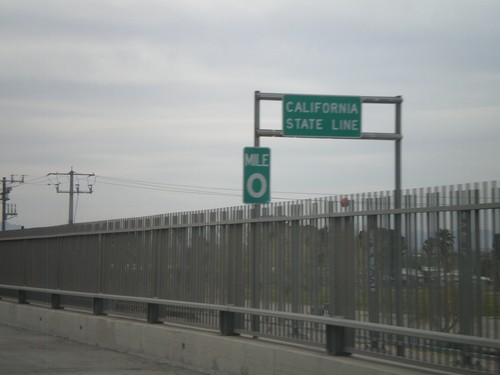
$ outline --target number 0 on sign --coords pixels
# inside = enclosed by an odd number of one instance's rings
[[[262,147],[246,147],[244,150],[244,156],[243,160],[244,168],[243,195],[243,199],[244,203],[266,203],[270,202],[270,149]]]

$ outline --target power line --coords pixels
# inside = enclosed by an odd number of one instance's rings
[[[208,187],[188,185],[183,185],[167,184],[155,183],[133,182],[118,182],[120,181],[112,182],[102,181],[102,177],[98,175],[98,182],[102,184],[122,187],[149,190],[163,191],[175,193],[182,193],[198,195],[220,196],[229,197],[240,197],[242,193],[236,193],[236,191],[240,192],[240,189],[223,188]],[[273,197],[276,199],[291,200],[294,198],[278,197]],[[182,188],[179,186],[190,186],[194,188]],[[208,190],[202,190],[204,189],[210,189]],[[235,193],[231,193],[233,190]]]
[[[155,182],[112,177],[97,175],[97,182],[104,184],[123,187],[150,190],[154,190],[174,192],[193,194],[224,196],[232,196],[237,197],[241,196],[241,189],[194,185],[178,184]],[[327,196],[331,195],[331,193],[321,193],[282,191],[273,191],[272,194],[279,194]],[[273,196],[274,199],[292,200],[295,198],[285,197]]]
[[[145,186],[169,188],[180,188],[178,189],[187,188],[204,189],[211,190],[234,191],[238,191],[241,189],[229,188],[214,187],[194,185],[176,184],[168,183],[154,182],[138,180],[127,179],[123,178],[111,177],[102,176],[98,175],[97,178],[107,180],[136,185],[141,185]]]
[[[112,182],[104,181],[98,178],[97,182],[108,185],[123,187],[140,189],[147,190],[152,190],[174,192],[186,193],[193,194],[210,195],[221,196],[239,196],[239,194],[227,192],[212,190],[189,189],[185,188],[175,187],[167,185],[155,184],[146,184],[138,182],[118,182],[120,181]],[[230,189],[224,189],[227,190],[232,190]],[[203,189],[202,187],[199,188]]]
[[[49,184],[51,183],[47,184],[47,175],[43,175],[32,179],[25,179],[24,184],[27,185],[51,185]],[[27,175],[24,176],[27,177]]]

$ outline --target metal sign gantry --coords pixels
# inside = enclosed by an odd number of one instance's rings
[[[401,208],[401,152],[402,130],[402,115],[401,117],[403,97],[399,96],[362,96],[354,98],[359,98],[362,104],[391,104],[395,105],[395,129],[393,133],[360,132],[359,136],[356,134],[354,139],[367,140],[387,140],[395,142],[395,199],[394,204],[395,208]],[[277,93],[262,93],[259,91],[255,91],[254,100],[254,147],[260,147],[260,137],[303,137],[303,135],[286,135],[283,129],[260,129],[260,101],[264,100],[271,101],[284,101],[291,94]],[[353,136],[333,136],[331,134],[324,134],[318,131],[317,135],[308,133],[307,138],[353,139]],[[295,95],[295,97],[319,98],[315,102],[321,102],[321,98],[353,98],[351,97],[319,96],[302,95]],[[284,122],[283,127],[287,126]],[[312,102],[309,99],[308,103]]]

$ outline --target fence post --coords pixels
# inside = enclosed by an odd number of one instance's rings
[[[458,218],[459,222],[458,243],[459,250],[458,257],[458,267],[460,278],[458,285],[461,302],[459,307],[460,334],[467,335],[472,335],[473,331],[473,296],[472,273],[473,269],[472,244],[472,218],[471,211],[458,211]],[[470,366],[472,362],[469,345],[461,345],[463,365]]]
[[[236,314],[232,312],[228,311],[224,311],[220,310],[219,313],[220,328],[220,332],[222,336],[234,336],[238,335],[238,334],[234,332],[235,326],[235,322]]]
[[[377,265],[378,258],[377,253],[379,252],[378,239],[376,238],[377,218],[375,215],[368,215],[367,220],[366,240],[367,256],[368,282],[368,310],[369,322],[378,323],[380,318],[379,313],[379,296],[378,298],[379,291]],[[375,349],[379,348],[380,332],[370,331],[369,334],[370,338],[371,348]],[[369,200],[367,209],[372,209],[375,204],[370,198]]]
[[[260,255],[260,226],[258,222],[250,224],[250,244],[249,248],[251,252],[251,287],[251,306],[254,308],[260,308],[261,297],[260,280],[261,275],[260,272]],[[257,315],[252,315],[251,322],[252,331],[258,333],[260,330],[260,317]],[[261,204],[254,204],[252,209],[251,219],[258,219],[261,215]],[[254,336],[255,339],[258,336]]]
[[[51,294],[51,308],[54,309],[60,309],[64,308],[60,305],[60,295],[58,294]]]
[[[328,316],[341,316],[348,319],[355,319],[355,302],[354,298],[355,294],[355,267],[354,260],[355,248],[354,237],[355,239],[353,216],[347,217],[331,218],[329,223],[331,240],[331,267],[330,271],[332,286],[330,290],[330,297],[328,311]],[[354,341],[354,333],[352,329],[343,327],[340,331],[342,335],[343,345],[353,345]]]
[[[328,354],[338,356],[344,356],[351,355],[351,353],[347,351],[346,346],[347,336],[345,327],[326,324],[326,347]]]
[[[93,314],[96,315],[106,315],[104,312],[104,300],[101,298],[94,297],[93,300]]]
[[[18,303],[21,304],[25,304],[27,303],[26,292],[25,290],[18,290]]]
[[[159,306],[158,304],[148,303],[147,306],[147,322],[151,324],[163,324],[161,323],[163,322],[158,320],[159,316]]]

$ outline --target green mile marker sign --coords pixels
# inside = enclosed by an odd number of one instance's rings
[[[244,166],[243,197],[244,203],[266,203],[270,202],[271,195],[270,192],[270,148],[262,147],[245,147],[244,150],[243,160]]]
[[[283,135],[294,137],[316,137],[339,138],[357,138],[361,137],[361,120],[362,104],[361,97],[351,96],[327,96],[299,95],[285,94],[283,98]]]

